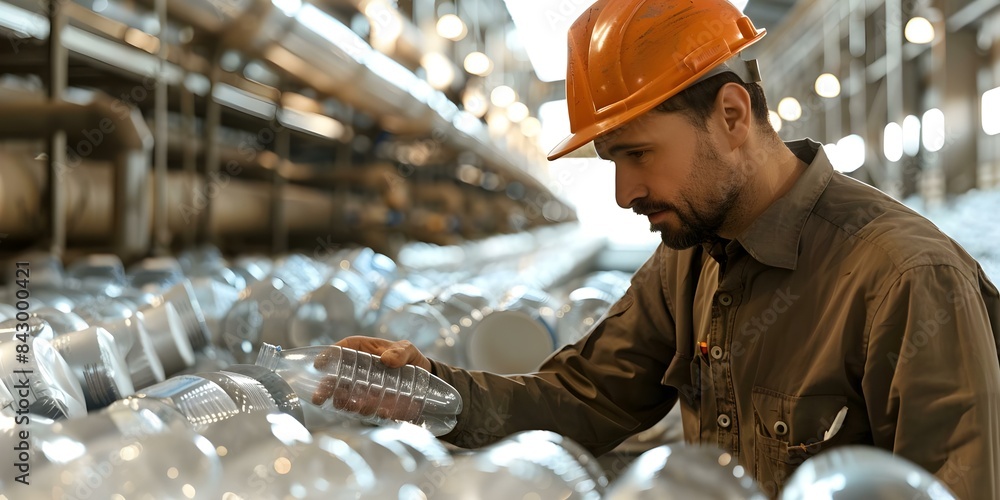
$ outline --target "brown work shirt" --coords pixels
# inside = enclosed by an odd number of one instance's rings
[[[974,259],[930,222],[878,190],[834,171],[819,144],[805,139],[787,144],[808,166],[788,194],[777,200],[738,238],[678,251],[661,246],[633,277],[631,287],[585,338],[554,353],[535,374],[508,376],[456,369],[433,361],[434,372],[458,389],[466,404],[455,429],[443,438],[462,447],[480,447],[522,429],[546,429],[561,433],[600,455],[629,437],[657,423],[679,400],[686,442],[711,443],[731,452],[773,497],[802,461],[838,445],[866,444],[892,451],[932,472],[962,499],[1000,499],[1000,296]],[[845,408],[842,426],[831,436],[826,435]]]

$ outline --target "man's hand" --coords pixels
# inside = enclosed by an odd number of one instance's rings
[[[334,408],[368,417],[375,415],[381,418],[411,421],[418,418],[423,404],[414,404],[406,398],[400,401],[400,395],[394,391],[383,396],[377,384],[373,385],[343,381],[334,376],[328,376],[322,380],[312,397],[312,403],[318,406],[331,399]],[[419,350],[408,341],[393,342],[383,339],[359,336],[352,336],[339,341],[336,346],[371,354],[377,357],[382,364],[389,368],[400,368],[408,364],[423,368],[429,372],[431,368],[429,360],[421,354]],[[332,350],[326,350],[317,357],[314,364],[317,369],[325,369],[334,358]]]
[[[360,336],[352,336],[339,341],[334,345],[369,353],[380,357],[380,361],[389,368],[397,368],[409,364],[431,371],[430,361],[409,341],[405,340],[394,342],[384,339]],[[321,357],[316,363],[320,362]]]

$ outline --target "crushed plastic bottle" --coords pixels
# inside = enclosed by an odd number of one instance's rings
[[[485,500],[527,499],[600,500],[608,481],[598,461],[588,452],[570,439],[549,431],[523,431],[475,452],[456,456],[454,465],[444,476],[443,484],[434,492],[433,499],[456,500],[470,498]]]
[[[749,472],[742,467],[732,454],[711,445],[663,445],[644,452],[611,484],[603,498],[609,500],[763,500],[767,498]],[[810,498],[831,498],[819,496]]]
[[[852,445],[834,448],[808,459],[791,475],[780,494],[780,500],[804,500],[818,498],[833,500],[858,500],[872,498],[894,498],[919,500],[954,500],[958,498],[943,482],[918,465],[902,457],[875,447],[859,445]]]
[[[282,350],[280,346],[263,343],[256,364],[272,370],[284,379],[304,402],[310,402],[326,411],[346,413],[370,424],[383,425],[399,422],[408,422],[424,428],[436,436],[445,434],[452,430],[462,409],[462,399],[458,392],[444,381],[419,367],[408,365],[398,368],[388,368],[371,354],[337,346],[313,346]]]

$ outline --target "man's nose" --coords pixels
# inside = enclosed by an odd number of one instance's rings
[[[640,176],[633,169],[623,168],[615,167],[615,191],[616,201],[619,206],[626,209],[631,208],[637,200],[644,198],[648,195],[648,191]]]

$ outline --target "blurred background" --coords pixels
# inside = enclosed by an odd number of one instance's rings
[[[362,243],[394,257],[408,240],[447,244],[571,221],[610,244],[603,267],[632,270],[658,241],[642,219],[614,205],[612,165],[596,158],[591,147],[551,164],[543,156],[568,130],[565,102],[565,32],[588,0],[498,1],[285,0],[83,1],[7,0],[0,4],[0,99],[4,106],[0,201],[2,252],[42,246],[69,257],[108,250],[126,259],[173,253],[195,244],[214,243],[226,252],[309,250],[318,244]],[[931,216],[995,269],[997,229],[983,214],[995,207],[1000,165],[1000,14],[994,1],[869,0],[829,1],[762,0],[736,3],[769,35],[747,54],[760,60],[773,124],[784,139],[807,137],[823,142],[841,171],[871,184]]]

